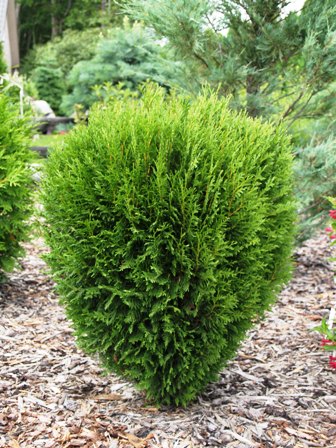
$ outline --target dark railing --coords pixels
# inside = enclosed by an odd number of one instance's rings
[[[50,117],[44,116],[46,117],[42,117],[36,118],[34,120],[35,126],[38,131],[39,132],[45,134],[52,133],[57,125],[62,124],[73,124],[74,122],[74,118],[70,117]]]

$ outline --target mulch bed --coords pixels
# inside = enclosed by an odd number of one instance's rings
[[[53,285],[46,272],[46,267],[40,256],[46,250],[41,239],[27,245],[27,255],[22,261],[22,270],[15,271],[0,289],[0,447],[12,448],[29,447],[143,448],[147,447],[178,448],[209,446],[214,447],[264,448],[283,447],[336,447],[336,371],[328,367],[328,356],[320,346],[321,336],[309,330],[320,323],[334,301],[335,289],[332,266],[328,260],[330,249],[326,236],[321,235],[309,241],[296,252],[296,271],[293,281],[284,289],[277,304],[264,321],[256,326],[242,346],[237,356],[221,374],[218,382],[211,384],[197,402],[185,409],[158,409],[146,400],[143,393],[136,391],[131,384],[114,375],[104,376],[96,360],[86,356],[76,348],[71,329],[53,291]]]

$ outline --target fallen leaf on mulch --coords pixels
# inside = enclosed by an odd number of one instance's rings
[[[125,441],[131,445],[135,448],[145,448],[149,446],[148,444],[150,440],[154,437],[151,433],[143,439],[140,438],[131,434],[125,433],[119,433],[118,436],[123,445]]]

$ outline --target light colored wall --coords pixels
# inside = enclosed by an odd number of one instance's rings
[[[18,33],[16,15],[15,4],[15,0],[8,0],[7,19],[8,34],[10,49],[11,56],[11,60],[10,67],[13,69],[18,68],[20,63],[19,52],[19,48]]]
[[[15,7],[15,0],[0,0],[0,39],[3,43],[4,49],[4,54],[5,60],[8,66],[12,70],[19,67],[19,55],[18,34]]]
[[[8,37],[7,26],[7,6],[8,0],[0,0],[0,41],[3,45],[5,61],[9,66],[10,57],[10,53]]]
[[[8,67],[11,67],[12,65],[11,52],[9,38],[8,31],[8,27],[7,20],[5,23],[4,30],[2,38],[3,38],[3,42],[4,58],[6,63]]]

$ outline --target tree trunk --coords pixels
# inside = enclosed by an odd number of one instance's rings
[[[51,39],[52,39],[61,34],[61,23],[56,13],[56,0],[51,0]]]
[[[258,81],[255,77],[255,75],[249,75],[248,74],[246,83],[247,103],[247,111],[248,115],[254,118],[259,116],[261,112],[256,100],[257,95],[260,93],[260,89],[261,87]]]

